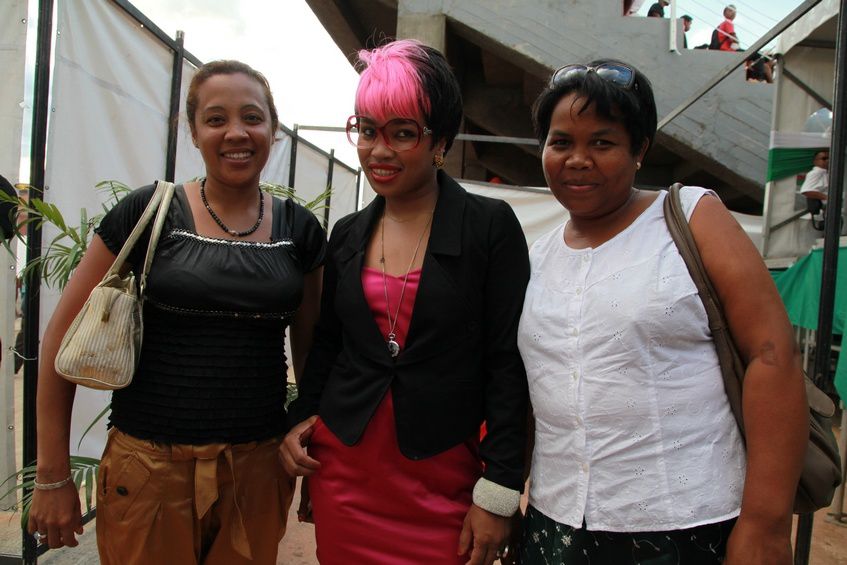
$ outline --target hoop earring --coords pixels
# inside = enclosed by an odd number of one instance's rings
[[[443,153],[436,153],[433,157],[433,165],[438,169],[442,168],[444,164],[444,158]]]

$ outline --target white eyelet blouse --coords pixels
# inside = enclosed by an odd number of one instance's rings
[[[532,272],[519,329],[519,345],[526,367],[536,427],[529,496],[529,503],[553,520],[579,529],[584,521],[589,530],[624,532],[681,529],[727,520],[739,514],[745,471],[745,449],[725,395],[721,374],[702,302],[666,226],[662,209],[665,191],[627,229],[595,249],[570,249],[564,242],[564,224],[536,241],[530,252]],[[699,187],[685,187],[681,194],[687,219],[702,196],[715,193]]]

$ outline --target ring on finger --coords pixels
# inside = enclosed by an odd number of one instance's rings
[[[48,534],[37,531],[32,534],[34,539],[35,539],[38,544],[45,542]]]
[[[497,550],[495,554],[497,558],[504,558],[508,556],[509,554],[510,549],[508,545],[503,548],[499,550]]]

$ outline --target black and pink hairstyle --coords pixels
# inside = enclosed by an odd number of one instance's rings
[[[367,116],[378,122],[384,122],[391,116],[416,119],[421,115],[424,123],[419,125],[432,129],[431,147],[444,138],[446,142],[445,151],[449,150],[459,129],[463,113],[462,99],[458,82],[444,56],[438,51],[415,40],[398,40],[371,50],[363,50],[358,53],[361,75],[355,98],[356,113]]]

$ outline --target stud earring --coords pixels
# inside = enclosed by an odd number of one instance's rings
[[[433,165],[437,168],[439,169],[443,167],[444,163],[444,157],[442,153],[438,153],[433,156]]]
[[[636,169],[639,170],[641,169],[642,165],[640,161],[638,162],[636,162]]]

